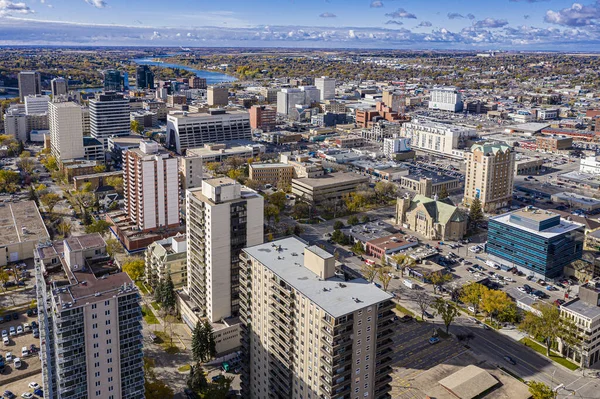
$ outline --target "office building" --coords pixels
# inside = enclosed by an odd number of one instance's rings
[[[302,107],[308,105],[306,98],[306,93],[300,89],[294,88],[285,88],[278,92],[277,93],[277,113],[285,115],[289,117],[294,116],[298,113],[297,106]]]
[[[272,104],[273,103],[277,103],[277,98],[278,94],[277,93],[281,90],[277,88],[273,88],[263,87],[261,89],[260,87],[260,92],[261,96],[263,96],[265,101]]]
[[[243,398],[355,398],[389,398],[394,346],[393,307],[392,296],[363,279],[347,279],[336,277],[335,256],[316,246],[310,246],[295,236],[243,249],[240,265],[242,342],[243,365],[241,385]]]
[[[139,149],[129,149],[123,155],[123,184],[125,200],[125,210],[132,222],[142,231],[148,231],[159,228],[170,228],[179,226],[179,184],[177,158],[171,157],[167,151],[160,150],[157,142],[148,140],[140,142]]]
[[[276,116],[277,113],[275,109],[266,106],[254,105],[249,110],[250,125],[252,129],[258,129],[269,132],[275,129],[277,121]]]
[[[206,89],[207,87],[207,83],[206,78],[201,78],[197,76],[195,76],[189,78],[188,83],[190,89]]]
[[[229,178],[217,178],[202,181],[202,188],[187,190],[186,195],[187,238],[188,246],[187,254],[188,280],[187,292],[194,307],[198,308],[200,314],[212,322],[239,315],[239,254],[243,248],[263,243],[263,197]]]
[[[103,72],[104,80],[104,91],[108,91],[121,92],[124,90],[124,80],[123,76],[120,71],[116,70],[107,70]]]
[[[106,245],[101,235],[96,233],[53,242],[40,244],[35,251],[35,267],[40,338],[40,356],[42,367],[42,381],[45,398],[56,399],[102,398],[111,399],[144,399],[143,340],[141,318],[140,295],[136,286],[126,273],[120,272],[117,266],[106,253]]]
[[[124,98],[123,95],[113,92],[97,93],[95,98],[89,100],[90,128],[91,136],[102,142],[105,147],[109,136],[125,136],[130,134],[130,109],[129,100]]]
[[[5,134],[12,136],[15,140],[24,142],[28,141],[29,137],[27,118],[24,105],[18,105],[12,104],[6,111],[4,117],[4,128]]]
[[[151,111],[143,110],[139,110],[130,112],[130,122],[137,121],[141,127],[147,128],[158,127],[158,122],[157,113]]]
[[[136,87],[141,90],[144,89],[154,89],[154,74],[147,65],[138,65],[136,69]]]
[[[153,242],[145,251],[145,267],[146,271],[144,275],[146,283],[152,287],[156,287],[159,282],[164,282],[169,275],[176,289],[187,287],[187,241],[185,235],[179,235],[165,239]]]
[[[23,71],[18,74],[18,85],[20,101],[23,102],[25,97],[32,95],[36,95],[41,94],[41,76],[39,72],[35,71]]]
[[[311,104],[318,103],[320,100],[320,92],[318,88],[314,86],[300,86],[299,89],[305,93],[306,103],[310,105]]]
[[[49,115],[50,138],[52,155],[59,161],[84,157],[82,114],[81,106],[73,102],[53,102],[48,105]]]
[[[405,102],[403,94],[399,92],[395,92],[390,90],[385,90],[382,95],[382,102],[390,108],[394,112],[398,113],[404,111]]]
[[[514,180],[515,158],[515,154],[510,146],[502,144],[475,144],[471,147],[471,151],[465,153],[467,164],[466,168],[464,202],[468,207],[476,197],[480,200],[482,209],[486,212],[490,212],[510,205],[512,198]]]
[[[25,106],[25,111],[27,115],[38,114],[44,114],[48,112],[48,104],[50,101],[50,97],[46,95],[29,95],[24,98]]]
[[[292,193],[300,199],[313,203],[319,203],[329,200],[338,200],[351,193],[357,190],[361,184],[367,184],[369,180],[367,176],[358,175],[354,173],[346,173],[340,172],[325,175],[318,177],[308,177],[292,179]]]
[[[283,163],[261,163],[263,164],[254,163],[249,166],[249,179],[250,179],[262,185],[270,184],[282,189],[289,186],[294,176],[294,166]]]
[[[251,140],[252,138],[249,115],[247,111],[227,111],[223,109],[210,109],[208,113],[203,113],[191,114],[182,112],[169,114],[167,117],[167,134],[166,141],[167,147],[173,149],[180,154],[185,150],[189,148],[198,147],[208,143],[220,143],[228,141],[241,140]]]
[[[329,78],[324,76],[320,78],[315,78],[315,87],[319,90],[320,94],[320,100],[323,101],[327,100],[331,100],[335,98],[335,94],[336,80],[333,78]]]
[[[448,111],[453,112],[458,112],[462,111],[463,107],[463,103],[462,96],[458,89],[454,87],[436,87],[431,92],[431,98],[429,102],[429,109],[438,110]]]
[[[476,129],[472,129],[454,125],[434,122],[426,119],[416,119],[402,125],[401,132],[399,136],[406,137],[411,139],[411,148],[415,150],[455,159],[464,159],[464,149],[470,139],[477,137]]]
[[[51,80],[51,92],[53,99],[54,100],[55,100],[60,96],[66,96],[68,93],[68,83],[66,79],[62,78],[55,78]]]
[[[487,250],[490,259],[509,267],[515,267],[525,273],[539,279],[554,278],[560,276],[563,272],[563,268],[572,262],[581,258],[583,249],[584,226],[561,218],[558,214],[529,206],[525,208],[490,218],[488,225],[488,235]]]
[[[227,106],[229,102],[228,97],[229,97],[229,93],[227,88],[223,87],[210,86],[207,90],[207,101],[209,106],[212,107]]]
[[[407,152],[411,151],[410,145],[411,141],[409,138],[403,137],[399,137],[397,138],[387,138],[383,139],[384,144],[383,147],[383,152],[385,156],[389,159],[395,159],[396,154],[403,152]]]
[[[549,153],[565,153],[573,147],[573,137],[561,136],[537,136],[536,139],[536,146],[538,151]]]

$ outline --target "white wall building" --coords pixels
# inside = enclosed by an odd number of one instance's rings
[[[307,104],[314,103],[318,103],[320,100],[320,90],[315,86],[300,86],[300,88],[305,94],[305,99]]]
[[[36,114],[42,114],[48,112],[48,104],[50,101],[50,97],[46,95],[29,95],[24,99],[25,103],[25,110],[27,115]]]
[[[186,206],[188,245],[187,259],[188,271],[188,282],[187,291],[194,306],[198,307],[200,313],[212,322],[239,314],[239,254],[243,248],[263,243],[263,210],[264,204],[263,197],[246,187],[229,178],[216,178],[202,181],[202,188],[197,188],[186,191]]]
[[[124,98],[123,95],[112,92],[107,92],[103,93],[98,93],[95,98],[89,100],[90,118],[90,132],[92,136],[100,141],[106,148],[108,136],[125,136],[130,134],[130,107],[129,100]]]
[[[464,159],[464,149],[468,139],[477,137],[477,132],[473,129],[447,124],[438,123],[423,119],[417,119],[403,124],[401,130],[401,136],[406,137],[411,139],[411,148],[413,149],[431,153],[456,159]]]
[[[159,227],[175,227],[179,225],[179,180],[177,158],[171,157],[167,151],[159,150],[158,144],[153,141],[141,141],[139,149],[128,149],[123,156],[123,182],[125,201],[125,209],[130,219],[143,231],[153,230]]]
[[[335,94],[336,80],[333,78],[329,78],[324,76],[320,78],[315,78],[315,84],[316,88],[320,91],[320,100],[322,101],[327,100],[331,100],[335,98]]]
[[[78,104],[71,102],[64,102],[54,103],[48,105],[49,116],[50,138],[52,155],[59,160],[64,160],[84,157],[82,111]]]
[[[600,174],[600,157],[590,156],[588,157],[582,158],[580,161],[580,172],[584,173],[595,174]]]
[[[461,93],[454,87],[435,87],[431,92],[431,98],[429,102],[429,109],[441,110],[453,112],[458,112],[462,111],[463,107],[463,102]]]
[[[384,140],[383,151],[384,155],[388,158],[393,158],[396,153],[410,151],[410,144],[411,138],[401,137],[399,138],[385,138]]]
[[[306,93],[300,89],[294,88],[285,88],[278,92],[277,93],[277,113],[282,114],[287,116],[292,115],[296,112],[296,105],[300,105],[302,106],[307,105]]]

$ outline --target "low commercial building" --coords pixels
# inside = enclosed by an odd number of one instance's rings
[[[130,113],[130,120],[138,122],[142,127],[146,128],[150,128],[158,126],[158,116],[156,112],[149,111],[145,110],[138,110]]]
[[[557,203],[565,204],[571,208],[569,209],[581,209],[585,211],[592,211],[600,209],[600,200],[590,197],[588,197],[569,192],[562,192],[551,195],[551,200]]]
[[[292,193],[299,198],[309,202],[318,203],[328,200],[334,200],[343,198],[343,196],[351,193],[357,190],[358,186],[362,184],[368,183],[369,179],[368,177],[358,175],[354,173],[333,173],[313,178],[302,178],[292,179]]]
[[[289,144],[294,144],[300,142],[303,138],[302,133],[297,133],[285,131],[279,131],[275,132],[263,132],[261,135],[261,141],[278,145]]]
[[[449,193],[459,189],[463,186],[458,178],[424,170],[418,173],[401,176],[399,182],[400,187],[424,196],[431,197],[436,194],[439,195],[444,190]]]
[[[580,160],[580,172],[585,173],[596,175],[600,175],[600,157],[593,156],[589,156],[584,158]]]
[[[164,282],[169,275],[176,289],[181,288],[187,285],[187,241],[185,235],[179,235],[162,240],[156,241],[148,246],[145,253],[145,269],[146,267],[145,282],[154,288],[160,281]]]
[[[269,184],[274,185],[280,188],[288,186],[291,184],[294,173],[294,167],[284,163],[265,163],[261,164],[251,164],[249,167],[249,179],[257,182],[262,185]]]
[[[121,164],[123,155],[124,152],[130,149],[134,149],[139,148],[141,142],[147,139],[141,135],[128,135],[126,136],[112,136],[108,138],[108,144],[107,148],[108,154],[107,158],[109,158],[116,165]]]
[[[94,174],[96,166],[102,165],[102,163],[95,161],[82,160],[76,159],[78,160],[66,160],[59,163],[59,169],[65,176],[67,181],[71,181],[75,176],[87,175]]]
[[[21,261],[27,259],[33,258],[34,250],[38,243],[49,240],[49,235],[40,213],[34,201],[21,201],[19,202],[8,202],[0,205],[0,266],[4,266],[9,263]]]
[[[523,156],[521,153],[517,153],[515,157],[515,175],[523,175],[527,176],[532,175],[536,175],[540,172],[542,167],[545,162],[543,159]]]
[[[340,136],[333,139],[336,146],[342,148],[352,148],[359,147],[364,145],[364,140],[362,137],[354,135],[347,135],[345,136]]]
[[[122,171],[112,171],[110,172],[97,173],[93,174],[76,176],[73,177],[74,187],[75,190],[80,190],[88,184],[90,184],[91,190],[94,191],[101,187],[107,185],[107,180],[111,178],[122,177],[123,173]]]
[[[550,153],[558,153],[570,149],[573,145],[573,137],[561,136],[541,136],[536,138],[537,150]]]
[[[395,234],[367,241],[365,247],[367,255],[374,257],[378,259],[382,259],[387,256],[390,256],[398,252],[418,245],[419,243],[417,239],[411,236],[408,236],[404,234]]]
[[[477,130],[449,124],[440,123],[425,119],[419,119],[403,124],[400,136],[410,138],[411,149],[445,157],[456,159],[464,159],[464,153],[470,139],[477,137]]]
[[[396,223],[421,235],[430,240],[439,240],[443,241],[448,240],[457,241],[463,239],[467,231],[467,217],[459,208],[455,206],[448,200],[438,200],[435,195],[433,199],[417,194],[414,198],[406,197],[398,199],[397,206],[397,210]]]
[[[256,144],[249,141],[241,140],[243,141],[233,141],[221,143],[207,143],[200,147],[189,148],[186,153],[187,157],[200,157],[204,163],[213,162],[222,162],[231,157],[238,157],[244,159],[246,159],[258,156],[266,152],[266,147],[261,144]]]

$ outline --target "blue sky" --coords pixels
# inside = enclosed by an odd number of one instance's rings
[[[197,0],[0,0],[0,44],[59,44],[216,46],[223,45],[258,46],[418,48],[479,49],[531,49],[600,50],[600,0],[584,0],[579,3],[566,0],[420,0],[245,0],[213,1]]]

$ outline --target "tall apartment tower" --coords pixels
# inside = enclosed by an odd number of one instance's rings
[[[252,129],[260,129],[268,132],[276,128],[276,117],[277,111],[273,108],[262,105],[255,105],[250,108],[249,113],[250,121],[250,125]]]
[[[130,134],[130,107],[129,100],[124,98],[123,95],[112,92],[97,93],[95,98],[89,100],[90,118],[90,129],[91,135],[102,143],[106,148],[108,137],[113,135],[120,136],[125,136]]]
[[[154,74],[147,65],[139,65],[136,69],[136,85],[138,89],[154,89]]]
[[[247,399],[264,398],[292,398],[296,399],[319,398],[333,399],[344,398],[389,398],[393,352],[393,304],[390,295],[364,279],[347,280],[336,276],[335,257],[317,246],[311,246],[296,237],[290,237],[244,249],[241,255],[240,271],[241,301],[240,318],[242,330],[242,397]]]
[[[157,142],[148,140],[140,142],[139,148],[127,150],[123,155],[123,182],[125,202],[125,210],[131,220],[142,231],[149,231],[162,227],[171,228],[179,225],[179,183],[177,158],[171,157],[167,151],[160,150]]]
[[[143,399],[145,395],[144,387],[142,316],[138,289],[126,273],[120,272],[106,252],[106,244],[101,236],[96,233],[39,245],[34,251],[40,339],[40,354],[45,398],[62,399],[96,398],[101,399]]]
[[[48,104],[48,113],[50,132],[51,151],[53,156],[62,161],[69,159],[81,158],[84,157],[83,134],[83,122],[81,105],[71,102],[53,102]]]
[[[64,96],[68,94],[68,84],[66,79],[62,78],[55,78],[51,80],[51,91],[54,101],[57,97],[61,96]]]
[[[210,86],[207,90],[207,101],[209,106],[226,106],[229,102],[228,98],[229,94],[228,89],[224,87]]]
[[[465,182],[464,204],[470,206],[474,198],[479,198],[482,205],[482,209],[486,212],[490,212],[510,205],[512,195],[514,180],[515,155],[511,147],[503,144],[475,144],[471,147],[471,151],[464,154],[467,162]]]
[[[316,88],[320,91],[320,100],[322,101],[327,100],[331,100],[335,98],[335,90],[336,80],[333,78],[329,78],[324,76],[320,78],[315,78],[315,84]]]
[[[107,70],[103,72],[104,80],[104,91],[112,91],[119,92],[123,91],[124,87],[124,78],[120,71],[111,69],[112,70]]]
[[[18,74],[18,85],[20,101],[23,102],[25,97],[29,95],[34,95],[41,94],[41,76],[39,72],[35,71],[23,71]]]
[[[264,222],[263,211],[264,204],[262,196],[229,178],[216,178],[202,181],[202,188],[187,190],[186,210],[188,243],[187,255],[188,279],[187,291],[193,304],[198,307],[203,315],[213,322],[239,314],[239,255],[243,248],[263,243],[263,226]]]

